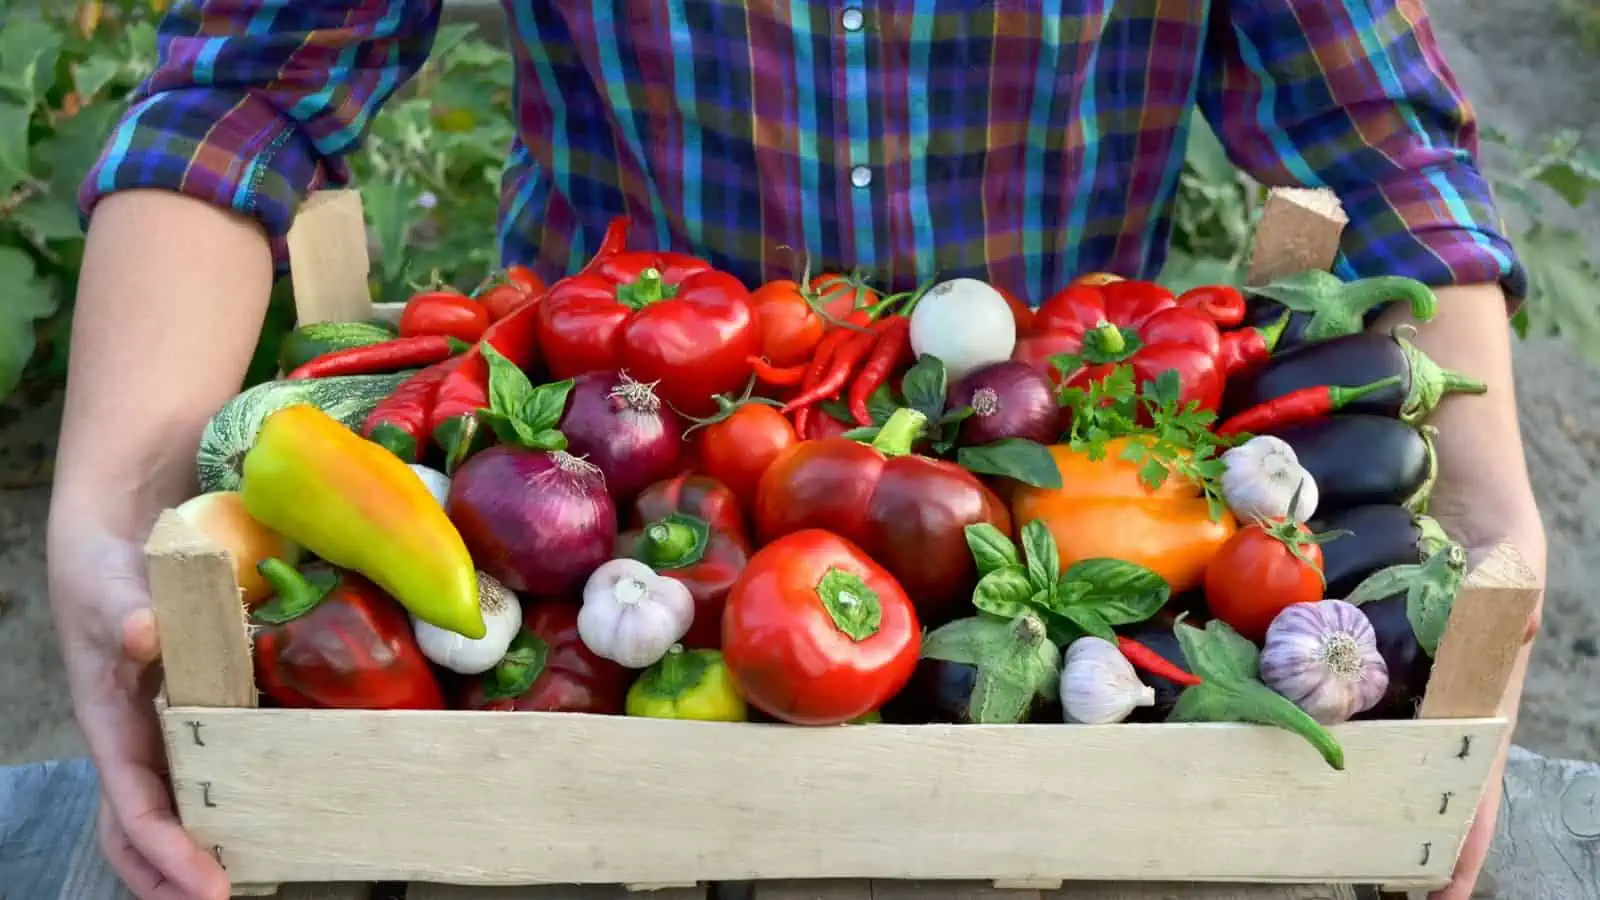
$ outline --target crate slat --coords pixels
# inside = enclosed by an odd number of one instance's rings
[[[530,713],[171,709],[163,715],[182,820],[205,846],[221,846],[237,881],[417,879],[469,884],[717,881],[780,878],[1022,879],[1443,882],[1484,783],[1493,753],[1458,753],[1464,742],[1491,748],[1506,730],[1504,719],[1370,722],[1336,728],[1347,755],[1347,771],[1331,771],[1301,738],[1278,729],[1235,725],[884,726],[826,729]],[[1173,844],[1148,839],[1180,826],[1186,838]],[[1205,779],[1151,777],[1183,770],[1206,772]],[[198,724],[206,744],[189,739]]]
[[[412,882],[407,887],[406,900],[636,900],[641,894],[630,891],[623,885],[604,884],[588,885],[564,884],[501,887],[479,886],[464,886],[426,882]],[[647,896],[655,900],[707,900],[708,890],[704,886],[689,888],[669,888],[650,892]]]
[[[281,885],[277,894],[278,900],[369,900],[372,893],[372,886],[367,883],[344,882],[318,884],[306,883],[289,883]]]

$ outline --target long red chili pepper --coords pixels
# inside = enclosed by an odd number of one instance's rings
[[[296,368],[285,376],[289,380],[349,375],[378,374],[413,367],[431,365],[466,351],[470,345],[458,339],[441,335],[423,335],[395,339],[373,344],[336,350],[322,354]]]
[[[1227,376],[1246,373],[1266,362],[1272,355],[1288,323],[1291,313],[1286,312],[1270,325],[1221,332],[1219,363]]]
[[[1128,637],[1117,635],[1117,646],[1127,660],[1136,668],[1184,686],[1193,686],[1203,683],[1201,678],[1186,671],[1146,646]]]
[[[846,328],[835,328],[825,334],[818,344],[806,373],[800,384],[800,396],[815,389],[828,371],[839,348],[853,336],[860,333]],[[812,412],[812,404],[808,404],[795,408],[787,406],[782,411],[787,415],[792,408],[794,413],[793,423],[796,433],[804,441],[808,433],[808,427]],[[864,310],[854,310],[845,321],[856,326],[868,323],[870,313]]]
[[[1177,297],[1177,304],[1181,307],[1196,309],[1210,316],[1219,328],[1232,328],[1243,322],[1247,312],[1246,300],[1238,289],[1229,285],[1204,285],[1190,289]]]
[[[886,381],[909,349],[909,317],[895,316],[879,322],[877,341],[870,355],[851,385],[848,395],[848,407],[855,424],[868,427],[873,424],[867,401],[874,391]]]
[[[854,371],[857,363],[868,353],[877,339],[876,331],[845,332],[846,338],[833,355],[826,372],[816,384],[788,401],[782,411],[787,413],[828,398],[837,397]]]
[[[418,462],[425,442],[431,433],[431,413],[439,387],[448,375],[460,366],[465,358],[463,354],[423,369],[404,381],[386,398],[378,403],[362,424],[361,433],[408,463]]]
[[[750,355],[746,360],[755,374],[762,382],[777,386],[787,386],[798,384],[805,376],[810,366],[804,364],[788,367],[774,366],[764,358]]]
[[[1318,385],[1295,390],[1239,412],[1222,423],[1215,429],[1218,436],[1227,436],[1246,432],[1255,433],[1323,417],[1362,398],[1400,383],[1401,375],[1394,375],[1368,384],[1353,387]]]

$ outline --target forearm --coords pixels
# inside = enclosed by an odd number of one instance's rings
[[[206,421],[238,389],[259,334],[273,277],[267,237],[257,223],[195,199],[163,191],[129,191],[110,196],[97,206],[89,227],[74,316],[67,393],[58,453],[52,520],[81,524],[91,514],[113,535],[141,541],[157,511],[180,502],[194,490],[194,453]]]

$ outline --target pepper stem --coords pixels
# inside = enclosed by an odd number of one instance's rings
[[[672,297],[675,292],[675,287],[664,283],[661,271],[652,267],[641,271],[633,281],[619,286],[617,294],[620,302],[634,310],[638,310],[656,302]]]
[[[890,457],[907,455],[916,441],[921,435],[927,420],[926,415],[915,409],[903,407],[892,413],[872,441],[871,446]]]
[[[549,656],[549,645],[539,636],[523,628],[513,639],[506,654],[496,666],[483,676],[486,699],[506,699],[520,697],[529,690],[544,670]]]
[[[1330,411],[1340,409],[1370,395],[1399,384],[1402,380],[1402,375],[1394,375],[1365,385],[1355,386],[1329,386]]]
[[[709,523],[698,517],[674,513],[651,523],[644,529],[642,549],[645,560],[653,569],[677,569],[693,565],[703,559],[709,542]]]
[[[338,585],[338,574],[331,572],[319,572],[307,576],[283,560],[268,557],[257,564],[257,570],[273,589],[276,596],[272,601],[256,609],[252,615],[259,622],[275,625],[287,623],[310,612]]]
[[[1292,311],[1285,310],[1274,323],[1257,328],[1257,332],[1262,339],[1265,349],[1268,354],[1275,350],[1285,331],[1292,316]]]
[[[1110,355],[1115,355],[1121,353],[1127,345],[1120,328],[1113,323],[1102,321],[1093,329],[1098,339],[1100,348]]]

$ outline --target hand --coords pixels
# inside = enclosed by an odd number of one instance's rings
[[[58,505],[52,512],[48,551],[49,589],[76,714],[101,780],[101,802],[98,820],[99,843],[114,871],[140,900],[228,900],[230,883],[220,865],[191,838],[177,820],[167,786],[164,748],[153,701],[159,681],[157,634],[145,584],[142,546],[132,540],[107,535],[84,517],[64,514]]]

